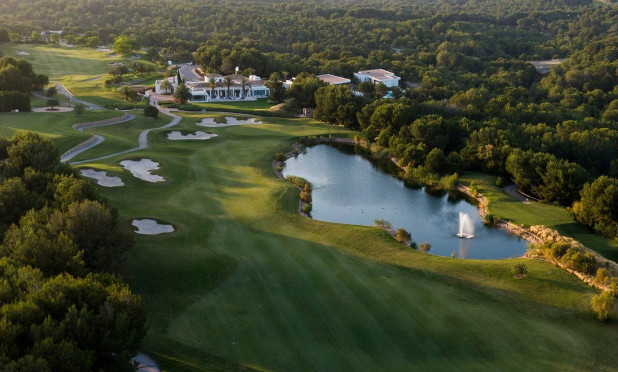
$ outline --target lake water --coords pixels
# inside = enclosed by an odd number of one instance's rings
[[[476,208],[464,199],[447,195],[436,196],[419,189],[407,188],[402,181],[380,170],[370,161],[361,155],[345,152],[328,145],[319,145],[308,148],[306,152],[286,161],[283,174],[303,177],[313,185],[312,199],[313,203],[312,217],[318,220],[350,224],[373,226],[375,219],[382,218],[390,222],[394,228],[403,227],[412,234],[412,239],[418,244],[426,241],[431,244],[430,254],[449,256],[454,253],[457,258],[486,259],[497,259],[522,256],[526,252],[527,242],[501,229],[484,226]],[[474,224],[475,237],[470,239],[460,239],[456,237],[459,226],[459,212],[467,213]]]

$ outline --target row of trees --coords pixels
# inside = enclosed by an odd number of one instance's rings
[[[127,284],[116,274],[127,250],[131,245],[131,236],[120,227],[116,211],[101,197],[93,184],[83,179],[67,165],[60,163],[58,153],[50,141],[30,132],[15,134],[12,139],[0,138],[0,155],[2,175],[0,185],[0,290],[0,370],[15,371],[89,371],[93,370],[126,371],[134,370],[129,360],[136,353],[145,334],[145,313],[139,297],[132,293]]]

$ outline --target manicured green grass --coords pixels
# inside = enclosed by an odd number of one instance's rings
[[[101,190],[119,210],[123,222],[128,226],[133,218],[148,217],[174,224],[176,232],[157,236],[137,236],[124,270],[134,290],[143,296],[149,315],[149,331],[142,348],[170,371],[187,371],[251,369],[285,371],[326,370],[330,371],[481,370],[612,370],[618,362],[618,323],[601,324],[595,321],[588,306],[594,291],[571,275],[544,262],[523,259],[494,261],[462,260],[438,257],[415,252],[395,242],[387,232],[375,228],[326,223],[298,216],[298,189],[275,177],[271,164],[275,153],[288,151],[299,136],[337,134],[352,136],[356,133],[304,119],[263,118],[265,125],[202,129],[194,124],[205,114],[187,114],[177,127],[151,132],[149,149],[96,164],[79,165],[104,169],[123,178],[126,187]],[[118,165],[119,160],[149,158],[160,163],[160,169],[152,172],[166,177],[166,182],[153,184],[136,179]],[[171,130],[216,132],[219,136],[205,141],[168,141],[165,134]],[[510,267],[521,260],[528,265],[529,276],[521,281],[513,278]],[[120,142],[120,135],[109,140]],[[124,128],[126,137],[133,134]]]
[[[501,218],[517,224],[522,224],[527,226],[542,225],[555,229],[564,235],[569,236],[579,241],[586,246],[598,252],[605,257],[618,262],[618,242],[594,233],[574,220],[565,208],[550,205],[538,202],[521,203],[494,186],[496,177],[481,173],[467,173],[458,180],[464,184],[469,185],[471,181],[476,184],[478,191],[488,198],[490,204],[489,208],[491,212]]]
[[[197,103],[194,104],[205,108],[214,111],[218,110],[225,111],[232,110],[261,111],[259,110],[265,111],[269,110],[273,105],[269,103],[265,97],[264,99],[259,99],[255,101],[248,101],[226,102]]]
[[[120,116],[123,112],[109,111],[97,111],[85,110],[79,118],[75,112],[57,113],[0,113],[0,136],[11,137],[18,131],[33,131],[38,133],[44,137],[49,138],[56,146],[61,154],[92,136],[88,133],[80,132],[73,129],[72,125],[78,123],[95,121]]]
[[[113,53],[99,51],[92,48],[76,47],[68,47],[59,45],[21,44],[6,43],[0,45],[0,51],[6,56],[12,56],[18,58],[24,58],[32,64],[35,71],[49,76],[50,84],[61,83],[75,96],[88,102],[101,105],[117,103],[122,101],[121,95],[114,91],[106,89],[104,83],[109,77],[110,64],[121,62],[129,63],[132,61],[116,56],[109,56]],[[17,55],[18,51],[29,53],[29,55]],[[143,63],[147,61],[139,60]]]
[[[133,110],[129,112],[135,115],[135,119],[124,123],[107,126],[88,128],[84,131],[88,133],[100,135],[105,138],[104,142],[86,152],[77,155],[70,161],[77,161],[90,159],[110,154],[137,147],[139,133],[147,129],[163,126],[169,122],[171,118],[165,115],[160,115],[158,119],[154,119],[145,117],[142,110]]]
[[[122,57],[111,57],[106,53],[91,48],[75,47],[69,47],[57,45],[33,44],[19,44],[8,43],[0,45],[0,48],[5,56],[12,56],[18,58],[23,58],[32,64],[36,72],[48,75],[51,83],[58,83],[66,76],[80,76],[76,79],[84,79],[93,77],[99,75],[107,74],[109,69],[109,64],[123,61]],[[19,51],[29,53],[29,55],[19,55],[15,53]]]

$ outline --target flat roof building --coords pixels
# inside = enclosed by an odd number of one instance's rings
[[[325,74],[316,76],[319,79],[331,85],[335,85],[350,84],[352,80],[341,77],[330,74]]]

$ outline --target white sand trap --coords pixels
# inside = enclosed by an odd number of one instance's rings
[[[219,124],[215,122],[214,118],[203,118],[201,122],[196,123],[197,125],[205,127],[221,127],[241,125],[255,125],[263,123],[255,118],[251,118],[246,120],[241,120],[234,117],[225,117],[226,123]]]
[[[169,133],[168,134],[168,139],[171,140],[206,140],[217,136],[217,134],[204,132],[200,131],[197,131],[193,134],[181,135],[183,134],[179,131],[173,131]]]
[[[172,225],[164,224],[160,224],[156,221],[151,219],[143,219],[139,220],[135,218],[131,224],[139,229],[134,232],[139,234],[148,235],[156,235],[164,233],[170,233],[174,231],[174,227]]]
[[[128,160],[121,161],[120,164],[132,173],[136,177],[145,181],[153,183],[165,181],[165,178],[161,176],[151,174],[149,171],[159,169],[159,163],[153,161],[149,159],[142,159],[138,161]]]
[[[97,180],[99,185],[106,187],[118,187],[125,186],[121,178],[116,176],[107,176],[105,171],[97,171],[93,169],[81,169],[80,172],[83,176]]]
[[[17,51],[16,54],[19,55],[29,56],[30,54],[30,53],[23,51]]]

